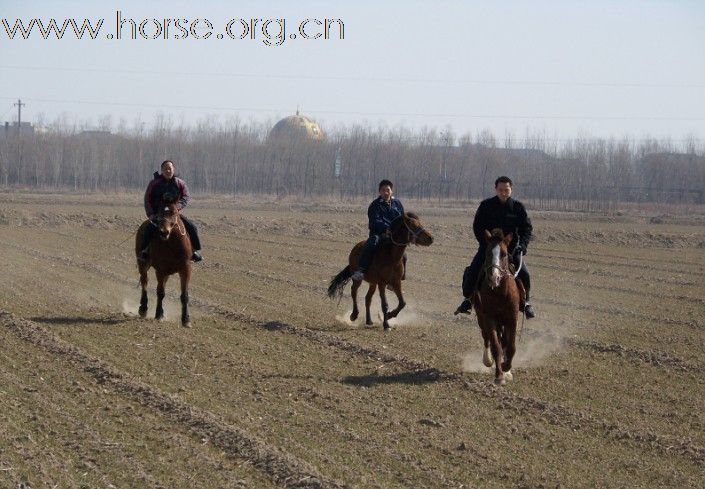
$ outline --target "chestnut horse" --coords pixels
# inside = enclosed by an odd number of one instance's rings
[[[424,246],[430,246],[433,241],[432,235],[422,227],[419,217],[413,213],[406,213],[393,221],[391,225],[389,239],[382,242],[378,247],[373,256],[368,269],[364,275],[364,279],[370,284],[365,297],[366,325],[372,325],[370,306],[373,295],[378,287],[383,315],[383,326],[385,331],[391,329],[388,320],[396,317],[406,304],[402,294],[401,282],[404,271],[403,257],[407,246],[413,244]],[[357,268],[359,256],[366,241],[361,241],[354,246],[349,255],[349,264],[331,280],[328,289],[328,297],[342,296],[343,289]],[[357,292],[362,282],[353,280],[351,290],[353,302],[353,310],[350,316],[350,321],[355,321],[359,314],[357,302]],[[398,299],[398,306],[393,310],[388,312],[388,305],[386,297],[386,289],[387,285],[391,286]]]
[[[502,385],[508,380],[512,379],[511,367],[516,348],[516,335],[521,294],[509,264],[508,246],[512,239],[512,233],[504,235],[501,229],[495,229],[491,232],[486,230],[487,249],[479,284],[473,297],[474,304],[485,347],[483,362],[485,366],[490,367],[495,363],[495,383]]]
[[[137,261],[140,276],[141,294],[139,315],[144,318],[147,312],[148,304],[147,292],[148,274],[149,267],[154,267],[157,280],[157,303],[155,319],[162,320],[164,316],[163,301],[165,294],[165,283],[170,275],[178,272],[181,283],[181,294],[180,298],[182,306],[181,322],[184,327],[190,327],[188,287],[191,275],[191,257],[193,252],[191,243],[175,203],[171,201],[164,204],[160,209],[154,223],[148,219],[142,223],[137,232],[136,239],[136,252],[139,256],[142,236],[147,226],[155,226],[158,231],[149,246],[149,257],[146,262]]]

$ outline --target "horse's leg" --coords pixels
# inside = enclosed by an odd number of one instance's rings
[[[504,330],[505,344],[505,359],[502,365],[502,369],[509,380],[512,378],[511,370],[512,366],[512,360],[516,350],[516,341],[517,319],[516,315],[512,314]]]
[[[492,367],[494,361],[491,350],[491,341],[492,337],[488,326],[484,324],[484,316],[482,319],[480,314],[478,314],[478,322],[480,323],[480,327],[482,335],[484,348],[483,357],[483,364],[487,367]]]
[[[501,367],[502,361],[502,346],[499,339],[496,324],[493,324],[491,331],[491,350],[495,365],[495,383],[499,385],[504,385],[505,381],[503,371]]]
[[[385,331],[387,331],[391,328],[388,322],[388,305],[386,297],[386,284],[380,283],[379,286],[379,292],[381,303],[382,310],[383,314],[383,326]]]
[[[372,299],[377,287],[377,284],[370,283],[368,290],[365,297],[366,321],[366,325],[372,325],[374,324],[371,317],[370,308]]]
[[[403,298],[402,291],[401,281],[396,279],[392,286],[393,290],[395,293],[398,300],[398,306],[388,314],[388,318],[393,318],[397,317],[398,313],[404,308],[406,304]]]
[[[357,303],[357,292],[362,282],[353,280],[351,288],[351,293],[353,304],[353,308],[352,312],[350,316],[350,321],[355,321],[359,315],[359,311]]]
[[[165,294],[165,285],[168,275],[163,275],[157,272],[157,282],[158,280],[157,289],[157,304],[155,316],[155,319],[160,320],[164,319],[163,301]]]
[[[147,294],[148,276],[147,270],[140,266],[140,277],[141,293],[140,306],[138,311],[140,317],[144,318],[146,315],[148,307],[148,298]]]
[[[189,300],[188,289],[190,279],[191,271],[189,265],[187,268],[179,272],[180,279],[181,283],[181,293],[180,298],[182,306],[182,314],[181,316],[182,326],[186,327],[190,327],[190,319],[188,307]]]

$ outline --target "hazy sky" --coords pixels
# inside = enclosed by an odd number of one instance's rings
[[[508,131],[521,139],[528,130],[549,138],[645,136],[681,138],[692,135],[705,141],[705,1],[424,1],[273,1],[269,2],[207,1],[198,2],[118,1],[0,1],[0,17],[12,28],[20,18],[26,27],[33,18],[79,21],[104,19],[98,38],[77,40],[70,26],[62,39],[42,39],[36,27],[27,41],[18,33],[11,41],[4,25],[0,25],[0,121],[16,119],[16,98],[24,100],[23,120],[53,120],[63,114],[70,121],[83,121],[95,126],[108,114],[114,127],[123,117],[130,126],[138,119],[151,126],[157,113],[191,124],[206,118],[272,121],[300,110],[328,128],[354,124],[394,127],[451,129],[457,135],[489,129],[501,140]],[[279,45],[266,46],[260,20],[255,28],[255,39],[217,39],[232,18],[231,33],[237,38],[246,31],[238,19],[273,19],[266,28],[274,44],[284,18],[287,39]],[[337,23],[332,30],[333,38],[303,39],[298,28],[305,19],[341,19],[344,24],[344,39],[339,39]],[[167,40],[152,20],[178,19],[187,29],[198,18],[194,31],[200,38],[207,34],[206,18],[214,26],[209,39],[173,39],[181,32],[170,23]],[[138,25],[145,19],[144,34],[161,36],[157,39],[131,39],[131,23],[123,24],[122,39],[116,39],[116,12]],[[311,38],[323,29],[312,20],[303,29]]]

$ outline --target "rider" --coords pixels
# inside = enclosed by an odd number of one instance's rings
[[[177,209],[181,211],[187,206],[190,196],[185,181],[175,175],[175,166],[171,160],[165,160],[161,165],[161,174],[155,171],[153,180],[148,185],[144,198],[144,206],[148,218],[152,221],[156,218],[158,209],[162,204],[163,195],[169,194],[174,195]],[[195,225],[180,212],[180,217],[189,236],[194,251],[191,260],[197,262],[203,259],[199,251],[201,246]],[[149,253],[149,245],[154,234],[155,226],[149,225],[145,229],[141,242],[139,260],[146,261]]]
[[[486,253],[486,244],[483,231],[499,228],[506,234],[511,232],[513,236],[509,249],[514,265],[518,266],[520,259],[520,255],[526,255],[528,244],[532,236],[532,224],[522,203],[511,198],[512,188],[512,180],[505,176],[500,176],[495,182],[495,188],[496,196],[482,201],[475,214],[473,225],[474,234],[479,243],[479,247],[469,267],[464,270],[462,287],[464,299],[454,314],[463,313],[469,314],[472,307],[471,300]],[[518,276],[524,286],[526,297],[523,309],[528,319],[535,318],[535,312],[529,302],[530,284],[530,277],[526,264],[523,260]]]
[[[360,254],[358,269],[352,276],[353,280],[360,281],[364,279],[364,274],[370,263],[372,256],[382,240],[382,236],[388,236],[390,232],[390,227],[393,220],[404,214],[404,209],[400,201],[393,197],[393,183],[389,180],[385,179],[380,182],[378,187],[379,195],[368,207],[369,230],[369,236]]]

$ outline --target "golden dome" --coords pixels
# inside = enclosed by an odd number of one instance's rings
[[[324,135],[318,123],[308,117],[300,115],[298,111],[295,115],[289,116],[282,119],[274,125],[269,134],[269,138],[278,138],[295,139],[304,138],[310,140],[324,140]]]

